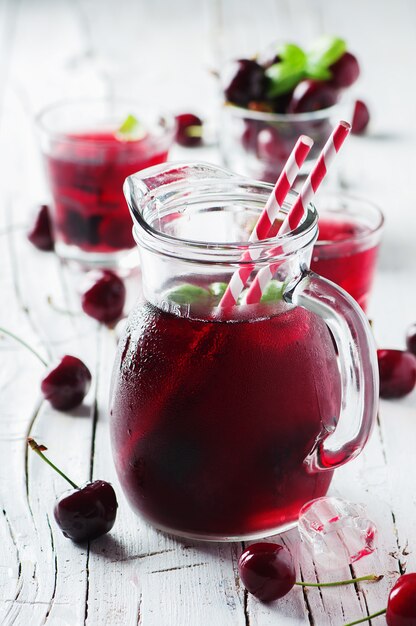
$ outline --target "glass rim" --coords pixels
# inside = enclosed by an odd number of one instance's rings
[[[181,255],[182,260],[217,264],[232,263],[241,266],[251,264],[271,263],[279,259],[285,259],[312,245],[318,234],[318,214],[314,204],[309,203],[305,216],[296,228],[284,234],[267,238],[256,242],[238,241],[221,242],[185,239],[165,233],[153,227],[146,219],[143,208],[150,201],[156,201],[157,195],[154,188],[145,194],[138,206],[134,198],[134,175],[127,178],[123,188],[133,221],[133,234],[138,245],[143,246],[152,251],[177,258],[179,250],[188,251],[188,256]],[[250,202],[244,199],[243,190],[264,190],[264,206],[275,185],[241,176],[233,176],[228,179],[214,181],[220,185],[230,183],[234,186],[240,186],[238,190],[226,198],[229,203],[247,207]],[[171,194],[183,188],[183,179],[162,185],[158,190]],[[299,194],[291,189],[282,207],[282,211],[285,216]],[[201,187],[205,184],[212,184],[212,180],[202,178],[192,185]],[[244,254],[249,250],[251,259],[244,259]],[[279,253],[270,254],[279,247]]]
[[[228,111],[234,114],[238,117],[268,122],[306,122],[323,120],[336,115],[336,112],[345,107],[346,103],[345,101],[335,103],[335,104],[330,107],[311,112],[297,113],[279,113],[259,111],[255,111],[241,107],[225,100],[223,107],[223,111]]]
[[[152,110],[151,102],[124,96],[117,96],[115,97],[70,97],[53,101],[41,108],[34,117],[34,121],[37,128],[40,132],[44,133],[50,138],[58,139],[63,142],[80,144],[85,143],[92,144],[93,140],[68,135],[68,131],[62,130],[54,130],[46,123],[45,119],[49,115],[57,111],[76,106],[84,106],[89,107],[114,103],[115,105],[122,104],[131,104],[139,109]],[[176,124],[173,114],[166,111],[162,111],[155,114],[155,126],[164,130],[163,134],[154,136],[153,140],[161,140],[174,135]],[[99,144],[105,146],[112,143],[112,140],[100,140]],[[133,143],[140,140],[131,140],[123,143]]]
[[[374,202],[365,197],[353,194],[345,193],[343,191],[327,190],[321,194],[322,199],[328,199],[332,197],[341,201],[343,200],[359,204],[371,210],[377,216],[377,223],[373,226],[369,226],[365,231],[357,233],[335,241],[329,239],[323,240],[318,239],[313,246],[316,248],[326,248],[338,246],[351,243],[360,243],[377,235],[379,241],[385,222],[385,217],[380,207]],[[346,208],[342,207],[333,210],[329,209],[319,209],[319,198],[317,202],[318,222],[318,230],[319,228],[319,219],[323,216],[345,212]]]

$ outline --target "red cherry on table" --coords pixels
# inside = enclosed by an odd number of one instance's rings
[[[54,241],[50,216],[48,205],[44,204],[39,206],[35,219],[30,229],[27,234],[29,241],[37,248],[44,251],[50,251],[54,249]]]
[[[404,396],[411,392],[416,384],[416,356],[408,352],[400,350],[383,349],[377,351],[380,379],[380,397],[385,398],[399,398]]]
[[[71,490],[60,496],[55,505],[54,512],[55,520],[65,536],[76,542],[82,542],[92,540],[110,531],[114,524],[118,505],[114,489],[108,482],[97,480],[77,489]]]
[[[355,103],[352,121],[351,130],[352,134],[360,134],[364,132],[367,127],[370,120],[370,114],[368,108],[364,102],[358,99]]]
[[[202,141],[203,121],[197,116],[191,113],[185,113],[175,116],[177,126],[175,139],[178,144],[187,147],[194,147],[200,145]]]
[[[240,577],[246,589],[261,601],[268,602],[279,599],[288,593],[296,583],[295,570],[292,558],[288,550],[279,544],[261,542],[252,545],[243,552],[239,559],[238,566]]]
[[[33,438],[29,437],[27,443],[33,451],[71,485],[73,489],[60,496],[55,504],[54,511],[55,520],[65,536],[76,542],[81,542],[93,540],[106,533],[113,527],[116,516],[118,505],[113,487],[107,482],[99,480],[91,482],[80,488],[48,458],[43,453],[48,449],[43,445],[39,445]]]
[[[386,616],[387,626],[416,626],[416,573],[404,574],[399,578],[389,594]]]
[[[410,326],[407,332],[406,338],[406,342],[407,350],[411,353],[416,356],[416,324],[412,324],[414,325]]]
[[[113,272],[109,270],[93,270],[87,274],[84,282],[81,299],[82,308],[86,314],[103,323],[111,323],[117,321],[120,317],[123,311],[126,295],[126,290],[122,279]]]
[[[307,79],[300,82],[295,88],[287,109],[287,113],[300,113],[311,112],[327,108],[336,104],[338,100],[338,91],[332,86],[328,82],[309,79]]]
[[[282,545],[266,542],[259,542],[252,545],[241,554],[238,563],[238,567],[241,580],[247,590],[261,601],[268,602],[284,597],[296,585],[304,587],[330,587],[354,584],[365,581],[377,582],[384,577],[373,574],[347,580],[322,583],[318,582],[297,582],[295,576],[295,568],[290,552]]]
[[[63,411],[71,410],[81,404],[90,387],[91,381],[91,373],[84,363],[75,356],[65,355],[58,364],[48,371],[41,383],[41,389],[44,396],[51,404],[55,409]]]
[[[53,366],[48,366],[48,364],[40,354],[21,338],[6,328],[0,327],[0,333],[3,333],[19,343],[39,359],[39,360],[48,370],[41,382],[41,390],[46,400],[48,400],[55,409],[64,411],[72,409],[81,404],[90,387],[91,381],[91,373],[85,364],[78,358],[70,355],[66,355],[61,358],[60,362]]]
[[[356,57],[349,52],[345,52],[329,69],[332,73],[332,77],[330,81],[331,85],[337,88],[345,88],[350,86],[357,80],[360,73],[359,63]]]

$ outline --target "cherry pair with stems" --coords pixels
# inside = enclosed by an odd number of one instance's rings
[[[247,590],[259,599],[265,602],[269,602],[283,597],[296,585],[307,587],[332,587],[366,581],[378,582],[384,576],[369,575],[349,580],[327,583],[296,582],[294,563],[290,553],[286,548],[278,544],[264,542],[252,544],[240,557],[238,565],[241,579]],[[344,626],[351,626],[368,621],[385,613],[388,626],[416,626],[416,573],[401,575],[390,592],[386,608],[379,611],[370,616],[351,622]]]

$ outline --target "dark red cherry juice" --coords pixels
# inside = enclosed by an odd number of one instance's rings
[[[132,234],[132,224],[122,189],[126,177],[137,171],[167,161],[167,151],[155,147],[155,143],[151,136],[147,134],[143,139],[126,141],[118,139],[114,132],[92,132],[69,135],[55,144],[51,152],[45,157],[54,201],[54,226],[56,238],[68,245],[75,245],[87,252],[108,253],[131,248],[135,245]]]
[[[327,492],[333,473],[308,471],[306,459],[317,441],[326,437],[336,425],[340,408],[340,383],[336,357],[330,334],[322,320],[304,309],[284,307],[281,313],[270,318],[221,321],[191,319],[165,312],[148,303],[132,313],[115,365],[111,408],[113,453],[119,478],[132,507],[160,528],[181,534],[214,539],[266,534],[295,522],[302,504]]]
[[[311,265],[311,269],[322,276],[336,283],[344,289],[366,310],[368,297],[373,280],[378,250],[378,244],[368,243],[371,233],[370,228],[356,221],[325,217],[320,217],[318,243],[314,247]]]

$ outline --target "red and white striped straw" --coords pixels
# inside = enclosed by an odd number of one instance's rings
[[[313,144],[313,140],[307,136],[301,135],[297,141],[288,159],[248,240],[251,243],[263,240],[267,238],[274,222],[288,193],[294,182]],[[244,288],[251,273],[254,268],[254,264],[246,263],[234,272],[223,296],[219,304],[221,308],[231,307],[235,305],[240,294]],[[247,250],[243,255],[241,260],[246,262],[255,260],[261,252]]]
[[[313,198],[328,170],[349,133],[351,127],[346,121],[340,121],[334,130],[326,143],[313,168],[306,180],[293,206],[279,229],[278,234],[282,235],[296,228],[306,214],[308,205]],[[275,263],[264,267],[258,272],[247,293],[245,301],[248,304],[258,303],[267,285],[280,265],[280,263]],[[271,252],[272,255],[278,254],[281,250],[280,246],[275,248]]]

